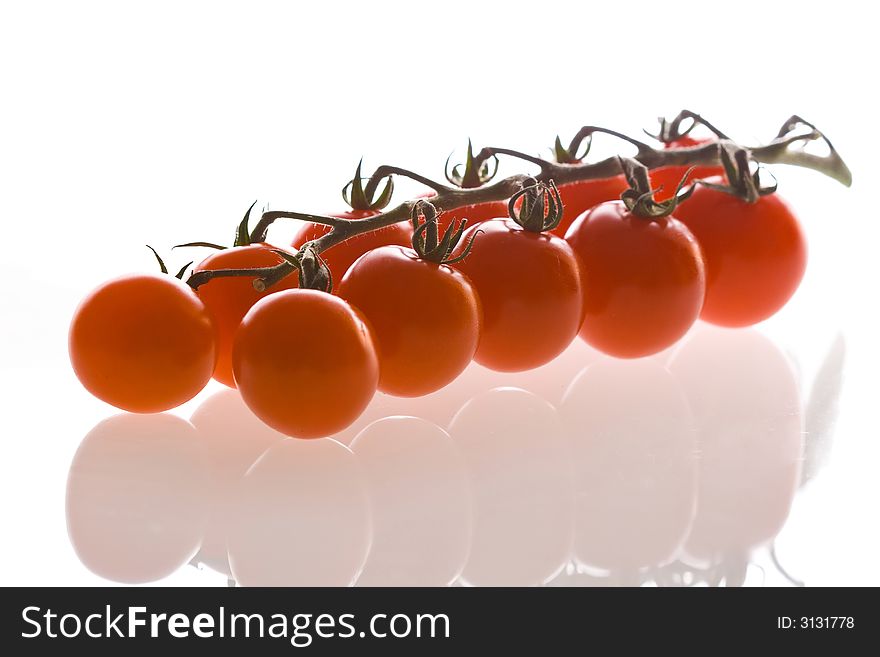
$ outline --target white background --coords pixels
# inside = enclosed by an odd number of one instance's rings
[[[74,584],[100,582],[80,565],[67,540],[64,523],[64,483],[70,460],[83,435],[113,410],[83,392],[68,369],[66,329],[77,300],[96,284],[122,272],[155,268],[145,242],[166,253],[172,244],[191,240],[230,241],[236,223],[253,199],[280,208],[319,212],[341,210],[339,191],[362,155],[367,170],[381,163],[397,163],[438,179],[446,156],[472,138],[476,145],[501,145],[544,154],[558,132],[565,139],[586,122],[634,134],[685,107],[699,111],[734,137],[749,143],[771,139],[787,116],[797,112],[827,132],[855,174],[851,190],[815,173],[776,167],[781,191],[797,209],[807,229],[812,255],[804,286],[786,310],[761,328],[796,358],[807,383],[838,331],[847,339],[848,359],[842,408],[830,467],[798,499],[779,543],[791,568],[810,575],[811,584],[880,584],[874,565],[880,542],[876,525],[877,481],[877,254],[879,235],[876,195],[876,25],[866,2],[685,4],[673,9],[668,3],[482,2],[311,2],[4,3],[0,13],[0,176],[2,314],[0,348],[3,431],[1,488],[3,584]],[[202,581],[192,568],[171,581]],[[171,264],[186,262],[177,252]]]

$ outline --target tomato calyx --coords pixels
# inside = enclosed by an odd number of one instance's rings
[[[413,227],[412,247],[420,259],[438,264],[453,264],[466,258],[471,251],[475,237],[479,232],[475,233],[460,254],[452,257],[452,252],[456,249],[467,225],[467,219],[461,219],[458,223],[454,220],[445,229],[441,237],[439,233],[438,216],[436,208],[429,202],[425,200],[420,200],[414,205],[411,215],[411,220]]]
[[[620,166],[630,187],[621,194],[621,199],[629,212],[635,216],[648,219],[659,218],[669,216],[681,202],[687,199],[693,192],[694,186],[683,189],[688,178],[694,167],[690,168],[680,180],[672,197],[666,200],[657,202],[654,198],[654,194],[657,190],[651,188],[648,168],[636,160],[631,158],[618,157]]]
[[[592,142],[592,135],[589,135],[582,139],[578,139],[578,136],[572,139],[568,147],[564,147],[558,134],[555,139],[553,150],[555,161],[560,164],[567,164],[574,165],[579,164],[586,158],[590,151]],[[583,153],[578,153],[583,145]]]
[[[697,182],[705,187],[739,197],[748,203],[755,203],[763,196],[775,193],[778,187],[777,179],[767,170],[752,160],[748,151],[729,142],[725,142],[720,145],[720,157],[728,183],[727,185],[712,183],[701,180]],[[762,173],[768,174],[773,180],[768,184],[762,183]]]
[[[492,180],[498,171],[499,159],[493,154],[488,158],[479,158],[474,156],[472,143],[469,138],[467,149],[466,159],[464,164],[459,163],[454,165],[450,171],[449,164],[452,154],[447,158],[444,168],[444,174],[447,181],[454,186],[464,189],[471,189],[480,187]],[[494,168],[490,168],[489,159],[494,160]],[[463,165],[465,170],[460,171]]]
[[[299,272],[299,288],[308,289],[331,293],[333,286],[332,275],[324,260],[315,250],[312,243],[306,243],[294,254],[278,249],[271,250]],[[266,278],[258,278],[254,280],[254,288],[261,292],[275,282]]]
[[[166,274],[170,274],[164,261],[158,253],[155,248],[149,245],[145,245],[154,255],[159,265],[161,273]],[[181,281],[186,271],[195,261],[190,261],[181,268],[174,276],[174,277]]]
[[[717,139],[727,140],[731,139],[720,130],[700,115],[689,110],[683,110],[671,121],[663,117],[658,117],[659,129],[657,135],[643,129],[647,135],[667,145],[683,141],[687,143],[693,139],[688,136],[697,126],[702,126],[714,134]]]
[[[547,183],[540,182],[533,178],[529,177],[522,181],[522,188],[511,197],[508,203],[508,211],[511,219],[524,229],[531,232],[538,233],[552,230],[558,226],[562,219],[564,208],[559,191],[552,179]],[[522,198],[519,208],[515,205]]]
[[[377,194],[374,187],[368,195],[363,185],[364,180],[371,180],[362,176],[362,158],[357,165],[354,177],[342,188],[342,196],[345,202],[355,211],[380,211],[388,205],[392,197],[394,189],[393,178],[389,175],[381,192]]]
[[[255,242],[261,242],[265,239],[256,240],[253,235],[248,232],[249,226],[250,215],[257,202],[256,199],[247,210],[237,227],[235,237],[233,243],[233,247],[248,246]],[[173,246],[172,249],[194,247],[200,247],[211,248],[217,250],[226,250],[228,247],[211,242],[201,241],[194,241]]]

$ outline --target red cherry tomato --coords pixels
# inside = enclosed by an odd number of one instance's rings
[[[371,333],[359,312],[338,297],[316,290],[294,289],[273,294],[259,301],[242,320],[233,346],[233,368],[238,388],[246,404],[265,423],[286,435],[301,438],[313,438],[331,435],[350,425],[366,407],[376,391],[379,373],[375,347]]]
[[[472,360],[481,334],[481,310],[476,294],[469,280],[459,272],[449,267],[422,260],[413,249],[396,246],[386,246],[370,251],[356,261],[345,275],[338,289],[338,295],[359,309],[369,322],[375,338],[380,364],[379,390],[390,394],[407,397],[424,395],[444,387],[458,376]]]
[[[680,182],[687,173],[689,166],[675,166],[658,167],[650,172],[651,185],[656,191],[654,196],[656,200],[661,201],[666,200],[672,197]],[[701,165],[695,167],[688,177],[687,182],[703,179],[715,176],[724,176],[724,168],[719,165]],[[698,146],[715,141],[711,138],[696,139],[686,135],[664,145],[665,150],[673,150]]]
[[[217,362],[213,375],[216,380],[230,387],[235,387],[232,369],[232,346],[236,330],[245,314],[259,299],[276,292],[297,287],[298,277],[295,272],[263,292],[256,291],[251,277],[218,277],[199,287],[196,293],[203,302],[212,316],[217,332]],[[270,250],[277,247],[263,243],[241,247],[235,247],[212,254],[195,267],[194,271],[257,268],[267,267],[279,264],[282,258]]]
[[[454,266],[469,278],[476,289],[483,309],[483,332],[474,358],[477,362],[491,369],[502,371],[520,371],[535,368],[552,360],[566,349],[577,334],[583,318],[583,294],[579,262],[571,248],[562,238],[544,233],[535,233],[523,229],[511,220],[496,219],[475,225],[466,230],[461,242],[466,243],[476,235],[472,250],[466,258]]]
[[[100,286],[84,299],[74,314],[69,333],[69,352],[74,372],[87,390],[100,399],[124,410],[139,413],[155,413],[173,408],[189,400],[202,390],[210,378],[216,362],[215,331],[210,315],[204,305],[187,285],[169,275],[135,274],[115,279]]]
[[[582,181],[563,185],[558,188],[564,208],[563,217],[558,226],[550,232],[561,237],[565,235],[569,227],[580,214],[603,202],[620,199],[621,194],[629,187],[623,175],[610,178]]]
[[[580,216],[571,226],[565,238],[581,261],[587,280],[584,297],[585,319],[579,334],[587,343],[608,354],[624,358],[642,357],[661,351],[679,340],[699,316],[705,294],[705,276],[703,259],[696,241],[684,224],[671,217],[646,219],[633,215],[619,200],[600,205]]]
[[[404,221],[373,231],[360,234],[325,250],[321,254],[331,273],[334,284],[338,283],[352,264],[362,255],[371,250],[382,246],[391,245],[408,246],[412,240],[412,225]],[[321,224],[305,223],[298,229],[291,244],[298,249],[305,243],[319,238],[330,231],[330,227]],[[363,219],[376,215],[376,211],[367,210],[338,213],[330,216],[353,220]]]
[[[676,215],[691,231],[701,246],[706,261],[707,289],[701,318],[710,323],[730,327],[748,326],[770,317],[785,305],[797,289],[805,272],[807,255],[806,238],[798,220],[786,202],[776,193],[761,197],[751,204],[735,196],[698,185],[690,199],[676,209]],[[709,181],[721,184],[722,180],[715,177]]]

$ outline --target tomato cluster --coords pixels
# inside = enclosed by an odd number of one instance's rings
[[[543,366],[564,351],[578,335],[593,348],[618,358],[638,358],[657,353],[675,344],[699,318],[723,326],[746,326],[770,317],[791,298],[805,270],[805,238],[795,215],[775,192],[746,200],[724,188],[733,169],[710,166],[694,171],[671,165],[640,175],[621,160],[625,175],[556,185],[530,181],[507,203],[494,200],[437,213],[427,199],[415,202],[411,220],[359,232],[317,254],[309,249],[331,230],[329,225],[304,223],[290,248],[278,249],[258,237],[212,255],[193,268],[196,273],[275,267],[309,253],[335,284],[331,292],[311,287],[303,268],[267,288],[254,285],[254,276],[219,274],[194,289],[170,276],[132,275],[106,283],[86,297],[74,316],[68,340],[73,368],[85,387],[102,400],[129,411],[151,413],[170,409],[194,397],[212,378],[239,390],[246,404],[267,424],[286,435],[304,438],[332,435],[348,426],[363,412],[376,391],[411,398],[435,392],[457,378],[472,360],[496,371],[518,372]],[[368,226],[390,197],[390,181],[379,203],[368,201],[358,173],[351,188],[354,210],[332,216]],[[683,176],[710,177],[679,196],[674,192]],[[693,148],[701,142],[678,140],[666,148]],[[663,187],[663,196],[652,197],[651,187]]]
[[[379,397],[349,430],[331,440],[288,440],[255,417],[236,390],[224,389],[206,398],[187,420],[172,414],[119,414],[102,421],[84,438],[71,464],[66,493],[67,534],[81,562],[100,577],[138,584],[164,578],[186,564],[204,564],[241,585],[446,586],[458,581],[471,585],[531,586],[588,579],[598,584],[672,583],[686,572],[699,581],[741,583],[754,550],[771,542],[786,522],[794,496],[811,462],[802,437],[812,429],[790,361],[772,342],[754,330],[731,331],[701,325],[665,357],[623,360],[600,356],[580,341],[550,364],[514,378],[474,365],[436,395],[417,399]],[[837,391],[829,380],[840,378],[837,344],[812,385],[832,401]]]

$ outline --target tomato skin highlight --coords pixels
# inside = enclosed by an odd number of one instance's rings
[[[558,188],[564,209],[562,219],[557,227],[551,230],[552,234],[564,237],[569,227],[580,214],[606,201],[618,200],[623,192],[629,187],[623,175],[604,179],[588,180],[562,185]]]
[[[412,240],[412,228],[411,223],[404,221],[380,229],[360,234],[321,252],[320,256],[325,262],[330,271],[335,287],[350,267],[360,256],[373,249],[388,245],[409,246]],[[320,238],[330,231],[330,226],[306,222],[299,228],[292,241],[292,246],[298,249],[307,242]],[[360,220],[379,214],[373,210],[353,211],[338,213],[329,216],[352,220]]]
[[[514,372],[532,369],[549,362],[565,350],[576,336],[583,318],[583,297],[580,263],[566,241],[552,234],[527,232],[511,220],[495,219],[467,228],[461,242],[467,244],[476,234],[472,250],[464,260],[453,265],[470,279],[476,290],[483,310],[483,331],[475,356],[477,362],[493,370]]]
[[[217,362],[213,376],[215,380],[231,388],[235,387],[232,366],[232,346],[236,330],[248,310],[261,298],[282,290],[296,288],[298,284],[298,275],[296,271],[261,293],[253,287],[253,277],[219,277],[209,281],[198,288],[196,294],[204,303],[213,318],[217,333]],[[247,246],[229,248],[212,254],[195,267],[194,271],[271,267],[280,263],[282,258],[271,251],[277,247],[264,243],[258,243]]]
[[[121,409],[136,413],[157,413],[179,406],[198,394],[208,382],[216,363],[215,329],[207,309],[188,286],[172,276],[153,274],[132,274],[109,281],[92,291],[81,303],[73,316],[68,339],[69,353],[74,372],[86,389],[98,398]]]
[[[663,201],[671,198],[683,177],[687,174],[690,167],[685,165],[676,165],[656,168],[650,172],[651,187],[655,190],[654,198],[658,201]],[[724,168],[720,165],[697,165],[687,178],[687,184],[697,180],[720,176],[724,179],[725,173]],[[703,145],[715,140],[708,138],[698,139],[685,135],[674,141],[664,144],[664,150],[675,150]]]
[[[472,360],[481,334],[482,314],[476,292],[468,279],[459,272],[447,266],[421,260],[414,250],[397,246],[385,246],[368,252],[356,261],[348,271],[339,286],[337,294],[362,312],[369,323],[375,338],[380,364],[379,390],[388,394],[407,397],[421,396],[442,388],[456,378]]]
[[[233,368],[238,389],[249,408],[269,426],[286,435],[299,438],[318,438],[341,431],[359,417],[375,393],[379,375],[378,361],[372,335],[361,314],[341,298],[315,290],[295,289],[277,293],[260,300],[246,315],[238,329],[233,348]]]
[[[621,358],[637,358],[657,353],[677,342],[688,330],[698,317],[703,304],[706,283],[703,258],[696,240],[682,223],[672,217],[647,219],[632,215],[621,202],[613,200],[583,214],[572,224],[565,238],[581,261],[589,287],[584,296],[585,319],[579,335],[589,344],[604,353]]]
[[[795,293],[805,273],[807,257],[806,238],[800,223],[788,205],[777,192],[762,197],[752,204],[732,195],[698,185],[691,198],[682,204],[676,215],[693,233],[700,245],[706,261],[707,283],[706,298],[701,317],[704,321],[727,327],[748,326],[768,318],[781,309]],[[709,181],[721,185],[722,179],[714,178]]]

